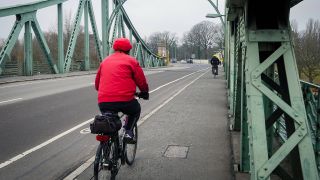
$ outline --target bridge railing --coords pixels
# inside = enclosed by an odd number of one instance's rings
[[[319,171],[320,171],[320,141],[319,143],[320,137],[320,98],[319,94],[320,90],[320,86],[315,84],[314,84],[304,81],[301,80],[301,87],[303,95],[306,112],[307,116],[308,124],[309,127],[312,140],[313,148],[315,153],[317,166]],[[283,118],[279,118],[276,125],[273,127],[275,127],[275,131],[280,138],[281,142],[285,142],[287,139],[286,127],[285,122]]]
[[[15,15],[16,19],[10,33],[2,46],[0,53],[0,78],[6,69],[6,63],[10,59],[11,53],[19,37],[20,32],[24,29],[24,55],[23,64],[17,72],[23,72],[23,75],[33,75],[35,69],[32,46],[33,46],[32,29],[37,39],[42,50],[48,66],[51,73],[65,73],[73,69],[74,64],[78,64],[76,69],[90,70],[90,64],[98,64],[90,62],[90,37],[92,37],[98,59],[98,61],[102,61],[105,56],[112,52],[112,45],[115,38],[120,37],[128,37],[135,46],[130,55],[134,55],[143,67],[153,67],[166,65],[164,59],[151,51],[150,49],[137,32],[130,20],[125,10],[122,6],[127,0],[101,0],[102,32],[102,40],[99,36],[92,0],[78,0],[78,5],[71,29],[70,38],[65,50],[64,46],[63,17],[63,4],[69,0],[40,0],[30,3],[7,7],[0,7],[0,18]],[[57,55],[51,51],[44,33],[40,26],[37,16],[37,11],[52,6],[57,6],[57,26],[58,46]],[[76,51],[76,45],[80,30],[82,17],[84,18],[84,42],[83,49],[77,49],[84,54],[82,58],[75,60],[74,55]],[[89,34],[89,25],[92,30],[92,35]]]
[[[240,171],[250,173],[252,180],[271,180],[274,174],[282,179],[319,179],[319,163],[318,132],[319,126],[317,113],[319,104],[318,86],[305,82],[300,83],[289,20],[290,8],[302,0],[279,1],[275,0],[264,1],[236,0],[226,0],[226,9],[225,54],[229,106],[230,128],[236,131],[240,131]],[[282,141],[279,143],[277,134],[281,137]],[[268,13],[271,8],[273,13]]]

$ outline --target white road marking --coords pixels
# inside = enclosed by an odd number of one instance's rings
[[[80,132],[80,134],[87,134],[91,133],[91,132],[90,128],[84,128],[86,129],[82,129]]]
[[[65,176],[64,180],[73,180],[80,174],[84,171],[94,162],[95,158],[95,156],[93,156],[78,168],[66,177]]]
[[[94,120],[92,118],[64,132],[42,143],[41,144],[34,147],[12,158],[0,164],[0,169],[7,166],[12,163],[35,151],[38,150],[43,147],[55,141],[68,134],[85,125]]]
[[[0,169],[7,166],[12,163],[39,149],[59,139],[68,134],[85,125],[93,121],[93,118],[92,118],[60,134],[28,150],[18,155],[17,155],[10,159],[0,164]],[[207,69],[209,68],[204,68],[206,69],[203,69],[187,75],[183,77],[170,82],[157,88],[151,91],[154,92],[172,83],[182,79],[191,75],[197,72],[199,72]],[[154,110],[143,118],[142,118],[143,123],[147,119],[153,114],[161,108],[158,107],[156,111]],[[181,90],[178,93],[181,93],[184,89],[195,81],[195,80],[194,80]],[[177,95],[177,93],[172,97],[171,97],[169,101],[168,100],[164,103],[168,103],[170,101]],[[203,74],[196,79],[196,80],[203,76]],[[162,106],[160,105],[162,107],[165,105],[163,104]],[[141,125],[142,123],[142,122],[140,123]]]
[[[143,117],[143,118],[139,120],[137,126],[138,124],[138,126],[142,124],[150,117],[164,106],[169,102],[183,91],[189,86],[199,79],[200,78],[205,74],[209,71],[208,70],[202,74],[198,77],[185,86],[172,96],[163,103],[153,110],[148,114]]]
[[[142,124],[149,118],[163,107],[173,99],[177,96],[189,86],[199,79],[200,78],[210,70],[208,70],[202,74],[198,77],[189,83],[172,96],[163,103],[156,108],[148,114],[141,119],[139,120],[137,125],[139,126]],[[95,156],[93,156],[73,172],[65,178],[63,179],[66,180],[74,180],[78,176],[84,171],[94,162]],[[207,67],[206,69],[208,69]]]
[[[204,68],[206,69],[202,69],[197,71],[184,76],[175,80],[160,86],[159,87],[155,89],[150,91],[149,93],[152,93],[168,85],[183,79],[194,74],[198,72],[204,71],[205,70],[209,68]]]
[[[24,98],[14,98],[16,99],[4,100],[6,101],[1,101],[0,104],[14,101],[22,100]]]

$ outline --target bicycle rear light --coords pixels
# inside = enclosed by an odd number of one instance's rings
[[[110,136],[106,135],[96,135],[96,140],[99,141],[108,141],[110,138]]]

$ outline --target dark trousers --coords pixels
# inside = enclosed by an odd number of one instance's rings
[[[131,130],[133,129],[133,125],[137,122],[140,116],[141,111],[141,107],[139,103],[136,99],[133,99],[133,100],[126,102],[103,102],[98,104],[100,110],[102,114],[105,112],[110,111],[117,112],[121,112],[127,115],[128,115],[128,122],[126,127],[126,130]]]

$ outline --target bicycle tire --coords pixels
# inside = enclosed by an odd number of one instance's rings
[[[112,140],[111,143],[111,151],[110,158],[112,162],[111,173],[110,180],[115,180],[116,175],[117,175],[120,168],[119,162],[120,158],[119,159],[120,152],[119,147],[120,149],[119,144],[119,136],[117,135],[115,135]]]
[[[129,165],[132,165],[135,159],[137,149],[138,139],[138,127],[136,123],[133,129],[134,135],[134,139],[135,137],[136,143],[134,144],[130,144],[124,143],[124,147],[126,163]]]
[[[100,143],[97,149],[94,164],[94,180],[98,180],[101,175],[103,180],[105,175],[106,177],[107,175],[108,174],[109,174],[106,169],[104,169],[103,165],[107,160],[108,159],[107,157],[109,153],[109,148],[108,146],[109,144],[105,142],[101,143]]]

